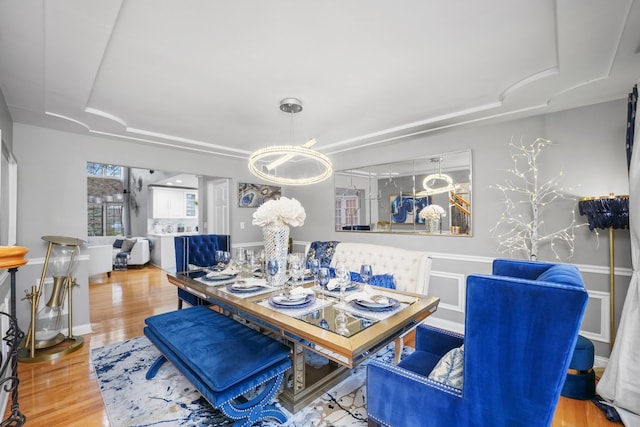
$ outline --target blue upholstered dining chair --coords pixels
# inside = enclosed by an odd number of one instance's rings
[[[371,360],[367,368],[367,411],[370,425],[399,426],[448,426],[510,426],[547,426],[551,424],[577,338],[588,296],[578,269],[572,265],[500,259],[493,262],[493,275],[471,275],[467,277],[465,332],[464,336],[421,324],[416,331],[416,351],[396,365]]]
[[[189,266],[206,267],[216,264],[215,255],[216,250],[231,251],[231,239],[229,235],[205,234],[200,235],[176,236],[174,239],[176,263],[176,272],[184,272],[189,270]],[[207,304],[206,302],[194,295],[182,289],[178,288],[178,309],[182,309],[183,301],[193,306]]]

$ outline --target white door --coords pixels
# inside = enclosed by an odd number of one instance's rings
[[[221,179],[213,181],[207,183],[207,198],[208,202],[206,223],[207,227],[207,233],[212,234],[221,234],[228,235],[230,230],[229,217],[229,179]]]

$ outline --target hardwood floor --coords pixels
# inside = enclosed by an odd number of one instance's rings
[[[147,267],[140,269],[131,269],[125,272],[115,270],[109,279],[106,275],[94,277],[90,286],[91,322],[93,333],[85,336],[85,344],[81,349],[58,360],[31,364],[19,363],[19,374],[20,378],[19,395],[20,410],[27,416],[27,426],[33,427],[72,426],[84,427],[101,426],[109,427],[109,422],[93,368],[90,362],[90,349],[136,337],[141,336],[145,318],[154,314],[170,311],[177,308],[176,288],[168,282],[163,271],[154,267]],[[561,397],[553,423],[553,427],[604,427],[621,425],[609,422],[591,402],[574,400]]]

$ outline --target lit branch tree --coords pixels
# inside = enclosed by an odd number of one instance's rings
[[[575,214],[576,198],[566,194],[558,186],[558,182],[563,175],[562,171],[550,180],[543,180],[538,174],[537,160],[544,147],[553,143],[549,140],[538,138],[531,145],[525,146],[521,140],[519,146],[515,144],[512,139],[510,143],[513,168],[507,170],[513,177],[506,179],[504,185],[491,186],[503,193],[506,206],[499,221],[491,230],[498,243],[498,252],[503,253],[509,253],[511,257],[516,252],[522,253],[532,260],[536,260],[539,254],[539,247],[548,243],[557,260],[561,259],[556,247],[557,242],[563,244],[569,249],[569,259],[574,253],[574,228],[576,227]],[[547,230],[543,215],[548,205],[561,200],[570,200],[574,202],[569,225],[556,231],[551,232]]]

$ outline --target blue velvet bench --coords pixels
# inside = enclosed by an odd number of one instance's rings
[[[234,427],[248,427],[263,419],[273,418],[282,423],[286,421],[286,415],[276,406],[270,403],[280,388],[285,371],[290,368],[289,347],[203,305],[153,316],[146,319],[144,333],[162,354],[151,366],[146,375],[147,380],[153,378],[164,363],[169,360],[214,407],[219,409],[228,417],[235,420]],[[248,398],[244,395],[253,391],[255,396]],[[260,391],[254,390],[261,385]]]

